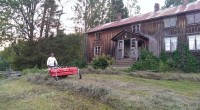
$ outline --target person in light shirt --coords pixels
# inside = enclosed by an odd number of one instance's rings
[[[51,55],[47,60],[47,64],[48,68],[52,68],[58,65],[56,58],[54,57],[54,53],[51,53]]]

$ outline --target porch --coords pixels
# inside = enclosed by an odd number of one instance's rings
[[[136,62],[140,55],[140,50],[148,49],[148,45],[149,39],[145,37],[138,33],[135,33],[124,30],[124,31],[121,32],[112,38],[113,41],[117,43],[117,44],[115,48],[115,57],[117,65],[121,65],[121,66],[125,65],[126,66],[130,66],[135,60]]]

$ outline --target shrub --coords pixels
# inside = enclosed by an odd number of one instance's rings
[[[94,68],[95,69],[104,69],[108,67],[109,66],[109,62],[106,57],[105,55],[101,55],[103,56],[98,56],[94,57],[92,61],[92,65]]]
[[[76,59],[68,63],[68,66],[76,66],[80,68],[82,68],[86,67],[87,63],[86,65],[86,60],[84,59]]]
[[[9,67],[9,63],[4,59],[0,57],[0,71],[4,71],[8,69]]]
[[[198,71],[198,67],[199,63],[198,63],[196,58],[195,58],[189,50],[188,46],[183,45],[185,44],[180,44],[180,49],[176,50],[173,55],[172,57],[173,61],[173,64],[171,66],[174,68],[176,68],[182,71],[187,73],[192,72],[196,72]]]
[[[37,74],[38,73],[43,74],[47,74],[47,70],[43,69],[39,69],[38,67],[33,67],[35,68],[28,68],[23,70],[22,72],[24,75],[27,74]]]
[[[159,59],[154,56],[153,53],[149,52],[149,51],[144,50],[142,51],[141,52],[141,56],[139,60],[140,61],[135,62],[131,67],[131,70],[157,70],[157,69],[159,65]]]

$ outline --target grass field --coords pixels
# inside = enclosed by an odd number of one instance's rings
[[[175,81],[163,80],[159,80],[149,79],[124,75],[83,74],[83,80],[79,80],[76,76],[70,76],[67,78],[62,79],[58,81],[53,80],[50,78],[44,78],[47,76],[43,75],[37,77],[37,81],[28,82],[26,78],[31,76],[24,76],[18,79],[14,80],[0,80],[0,110],[113,110],[124,110],[178,110],[200,110],[200,82],[197,81],[195,82],[184,80]],[[197,74],[191,74],[195,76],[200,76]],[[53,84],[49,84],[50,81]],[[34,78],[31,80],[35,80]]]

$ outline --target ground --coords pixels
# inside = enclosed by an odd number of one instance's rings
[[[134,110],[196,110],[200,109],[200,82],[196,81],[189,81],[183,80],[175,81],[163,80],[159,80],[143,78],[127,75],[116,75],[94,74],[84,74],[83,79],[79,80],[76,76],[70,76],[61,80],[57,81],[43,77],[44,81],[40,82],[32,83],[35,81],[27,81],[27,76],[24,76],[18,79],[12,80],[1,80],[0,85],[0,110],[19,110],[23,109],[36,110],[74,110],[110,110],[115,109]],[[47,81],[51,81],[56,82],[53,84],[47,84]],[[198,77],[198,74],[191,74]],[[98,95],[100,97],[95,97]]]

